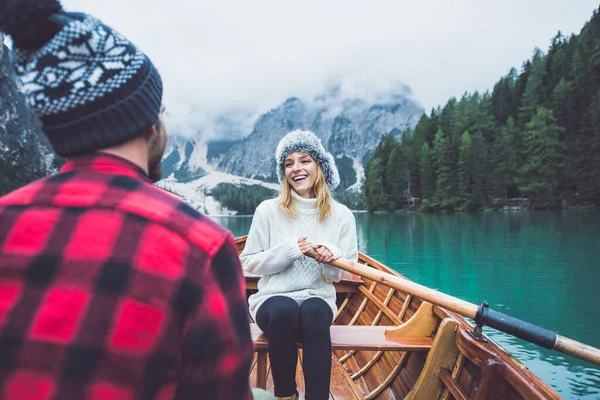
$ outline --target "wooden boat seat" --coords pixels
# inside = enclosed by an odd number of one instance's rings
[[[360,326],[332,325],[331,330],[332,350],[372,350],[376,351],[380,350],[395,351],[429,351],[432,345],[433,339],[429,337],[385,337],[385,331],[391,327],[379,326]],[[257,350],[264,349],[266,350],[268,346],[268,338],[260,329],[256,323],[250,323],[252,339]],[[302,347],[302,343],[298,343],[298,347]]]
[[[386,337],[384,332],[391,327],[381,326],[360,326],[332,325],[331,330],[332,350],[381,351],[402,351],[425,352],[430,350],[433,342],[432,337]],[[252,338],[257,354],[257,386],[260,388],[266,388],[267,367],[267,358],[268,338],[254,322],[250,324]],[[302,347],[301,342],[297,346]]]

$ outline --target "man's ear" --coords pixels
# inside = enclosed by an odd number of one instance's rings
[[[154,124],[147,127],[142,131],[143,133],[144,138],[149,141],[150,141],[159,135],[159,133],[156,128]]]

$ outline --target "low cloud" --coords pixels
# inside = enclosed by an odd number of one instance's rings
[[[496,81],[512,67],[517,67],[532,54],[535,46],[546,50],[551,39],[559,29],[567,34],[578,32],[597,6],[597,0],[580,0],[567,4],[562,0],[507,0],[500,2],[484,2],[477,0],[411,2],[346,0],[287,2],[275,0],[200,2],[189,0],[106,0],[102,1],[61,0],[66,10],[90,12],[129,38],[148,54],[160,71],[165,84],[165,103],[168,109],[167,121],[172,133],[188,137],[200,135],[214,139],[249,134],[253,122],[260,114],[293,96],[303,99],[313,99],[338,84],[344,96],[363,98],[370,102],[383,102],[396,92],[410,94],[427,109],[443,104],[452,96],[461,96],[464,91],[490,90]]]

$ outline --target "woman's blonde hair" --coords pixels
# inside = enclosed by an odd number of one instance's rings
[[[316,206],[320,212],[319,220],[322,222],[329,216],[331,212],[332,198],[331,193],[327,184],[323,173],[318,163],[311,157],[317,165],[317,178],[313,188],[317,199]],[[279,204],[289,218],[294,219],[296,218],[296,206],[292,196],[293,189],[284,175],[282,182],[282,190],[279,196]]]

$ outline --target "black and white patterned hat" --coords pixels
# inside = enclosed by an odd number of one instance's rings
[[[13,37],[13,60],[17,75],[21,81],[28,103],[42,122],[44,131],[57,154],[66,157],[89,153],[125,142],[139,135],[141,131],[158,120],[162,97],[162,82],[158,72],[147,56],[123,36],[94,17],[86,14],[65,12],[57,0],[0,0],[0,29]]]
[[[277,173],[280,184],[285,174],[284,161],[288,155],[297,152],[305,153],[311,156],[319,165],[323,173],[326,182],[331,190],[335,189],[340,183],[339,173],[335,163],[334,157],[330,153],[326,151],[322,144],[320,139],[312,132],[303,130],[294,130],[285,135],[280,141],[276,149],[276,153],[275,157],[277,165]]]

